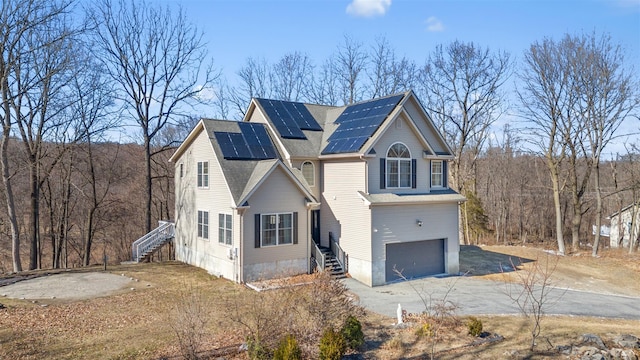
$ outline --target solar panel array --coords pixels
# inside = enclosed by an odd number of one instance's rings
[[[240,122],[238,125],[240,129],[241,133],[229,132],[214,132],[214,134],[223,154],[224,159],[231,160],[258,160],[273,159],[278,156],[264,125],[256,123]]]
[[[321,131],[323,130],[313,117],[304,104],[296,102],[291,102],[278,100],[262,99],[256,99],[265,111],[282,138],[293,139],[307,139],[302,130]]]
[[[375,132],[386,118],[397,105],[404,95],[403,94],[349,106],[342,113],[335,121],[338,127],[328,140],[328,145],[323,149],[322,154],[333,154],[354,152],[359,150],[364,144]]]

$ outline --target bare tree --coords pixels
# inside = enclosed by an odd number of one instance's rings
[[[285,54],[272,68],[271,76],[274,94],[277,99],[288,101],[301,101],[306,95],[313,70],[313,65],[308,56],[299,52]]]
[[[120,88],[116,93],[130,115],[140,127],[145,149],[146,232],[151,231],[152,203],[152,152],[151,142],[161,129],[174,118],[185,116],[185,108],[192,101],[197,101],[199,93],[210,86],[217,76],[210,64],[205,63],[207,53],[202,35],[193,25],[188,22],[184,13],[181,9],[174,13],[168,8],[162,9],[143,2],[120,0],[117,3],[111,0],[102,0],[91,11],[91,16],[96,28],[95,33],[101,48],[100,57],[107,72]]]
[[[594,167],[594,188],[596,196],[595,223],[596,228],[592,252],[592,256],[597,256],[599,247],[601,223],[603,209],[600,173],[600,163],[603,150],[611,141],[620,135],[618,131],[623,122],[640,104],[640,98],[637,90],[637,84],[632,83],[631,70],[627,71],[624,66],[624,55],[620,46],[612,44],[610,36],[605,35],[598,37],[594,34],[581,36],[578,40],[581,45],[579,49],[581,53],[575,58],[579,61],[576,69],[579,80],[579,86],[577,90],[581,96],[578,106],[579,114],[586,120],[585,129],[592,163]]]
[[[503,52],[495,53],[471,43],[455,41],[446,46],[439,45],[430,56],[422,73],[423,77],[421,84],[424,104],[453,148],[456,156],[452,166],[454,185],[459,192],[466,188],[465,176],[462,172],[462,159],[465,152],[470,152],[469,167],[473,172],[476,160],[487,136],[488,128],[502,115],[503,95],[500,88],[508,78],[510,69],[510,55]]]
[[[320,69],[319,73],[313,75],[310,88],[309,88],[307,96],[308,100],[314,103],[335,106],[339,105],[340,99],[337,71],[334,65],[335,61],[335,58],[330,58],[324,62]]]
[[[240,84],[230,93],[232,102],[239,114],[243,117],[248,103],[253,97],[270,97],[272,93],[271,77],[268,62],[263,58],[258,59],[249,57],[246,61],[245,65],[236,73],[240,79]]]
[[[78,32],[69,26],[70,22],[67,16],[71,10],[71,1],[62,1],[17,0],[3,2],[0,17],[3,46],[2,64],[0,64],[3,110],[2,162],[6,196],[12,230],[14,266],[15,271],[21,271],[21,264],[19,258],[19,235],[12,191],[9,164],[6,158],[7,144],[14,131],[19,134],[27,157],[27,165],[29,169],[29,183],[31,188],[29,226],[31,238],[30,245],[30,270],[40,267],[40,191],[44,181],[61,155],[57,154],[43,166],[45,158],[50,157],[43,145],[46,140],[51,140],[57,136],[66,136],[65,129],[68,123],[61,114],[69,102],[65,95],[66,79],[73,68],[72,53],[74,37]]]
[[[568,113],[573,106],[572,101],[569,74],[563,59],[567,56],[561,45],[550,39],[546,39],[541,42],[534,42],[524,56],[524,67],[519,77],[522,83],[522,88],[516,91],[522,104],[522,116],[529,120],[529,127],[527,131],[531,135],[529,140],[538,150],[541,156],[544,157],[552,185],[555,214],[555,231],[558,248],[560,255],[565,253],[560,195],[563,187],[561,176],[561,165],[566,156],[567,145],[563,133],[563,127],[566,119],[564,114]]]
[[[368,72],[369,81],[371,85],[370,96],[372,98],[380,97],[412,89],[417,80],[416,78],[418,73],[416,64],[405,57],[398,60],[395,51],[385,37],[379,37],[371,50],[371,66]]]
[[[345,35],[344,43],[339,46],[333,62],[334,72],[339,80],[338,84],[341,94],[343,104],[348,105],[362,100],[364,95],[364,90],[363,78],[367,63],[367,56],[362,44]]]

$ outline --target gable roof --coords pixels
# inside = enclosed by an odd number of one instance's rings
[[[378,139],[400,114],[404,114],[412,129],[426,149],[425,156],[436,158],[451,158],[454,154],[412,91],[401,93],[338,107],[253,98],[243,121],[250,121],[255,111],[259,111],[288,156],[292,158],[303,158],[348,157],[366,155]],[[301,119],[294,120],[294,116],[284,110],[288,109],[303,109],[307,115],[311,115],[317,124],[313,129],[300,125]],[[428,124],[424,126],[418,126],[413,118],[406,113],[402,106],[411,99],[415,102],[420,117],[424,118]],[[426,129],[435,133],[435,138],[446,151],[435,152],[422,132]],[[287,119],[287,124],[279,117],[283,114]]]
[[[236,206],[242,206],[254,191],[275,168],[281,167],[298,187],[303,194],[310,199],[315,199],[305,183],[300,181],[281,161],[281,156],[277,151],[274,159],[255,159],[251,158],[233,159],[226,158],[222,147],[216,134],[225,133],[241,133],[240,122],[227,120],[202,119],[168,161],[176,162],[182,155],[197,136],[204,131],[207,135],[212,149],[225,178],[226,183]],[[253,124],[264,127],[264,124]]]

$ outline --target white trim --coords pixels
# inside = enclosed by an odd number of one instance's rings
[[[210,169],[209,162],[208,160],[206,161],[197,161],[196,164],[196,187],[199,189],[209,189],[210,179]],[[200,164],[203,164],[202,167],[202,173],[200,173]],[[207,164],[206,165],[206,172],[205,174],[204,168],[205,168],[204,164]],[[204,179],[206,174],[206,186]],[[200,184],[201,182],[201,175],[202,177],[202,185]]]
[[[294,217],[293,212],[283,212],[279,213],[260,213],[260,248],[267,247],[274,247],[279,246],[294,245]],[[264,232],[263,223],[263,216],[272,216],[274,215],[276,216],[276,226],[275,230],[276,238],[276,244],[270,245],[265,245],[263,242],[263,230]],[[291,243],[280,243],[278,234],[279,230],[278,226],[279,222],[279,217],[282,215],[291,215]]]
[[[210,212],[207,210],[197,210],[196,219],[196,237],[203,240],[208,241],[210,240],[210,228],[211,230]],[[200,213],[206,214],[207,218],[206,226],[207,230],[207,234],[206,232],[207,237],[201,236],[200,232],[200,228],[201,224],[205,225],[206,224],[200,222]],[[204,235],[204,230],[203,233]]]
[[[300,170],[302,174],[304,179],[306,180],[308,185],[311,187],[315,187],[316,177],[315,165],[312,161],[308,160],[304,160],[300,166]],[[313,182],[309,184],[309,181],[305,175],[304,170],[304,168],[303,170],[305,164],[310,164],[312,168],[312,178]]]
[[[432,159],[434,160],[430,160],[430,184],[431,188],[441,189],[445,187],[444,184],[444,161],[442,160],[438,160]],[[436,163],[440,163],[440,185],[435,185],[433,184],[434,174],[433,168]]]
[[[233,214],[231,213],[219,212],[218,215],[218,233],[217,238],[218,236],[218,242],[216,242],[220,245],[226,246],[228,247],[233,246]],[[221,227],[220,220],[220,215],[224,215],[225,217],[225,223],[223,227],[222,228],[223,228],[225,232],[225,236],[226,238],[226,231],[231,231],[231,243],[227,244],[225,239],[223,239],[222,243],[220,240],[220,233]],[[226,227],[226,216],[230,216],[231,218],[231,226],[228,230]]]
[[[398,141],[391,144],[387,149],[385,153],[385,184],[387,189],[408,189],[412,188],[412,179],[413,175],[412,170],[412,157],[410,148],[402,142]],[[409,154],[408,158],[389,157],[389,152],[392,147],[397,144],[401,144],[406,149]],[[390,186],[390,174],[388,166],[388,162],[390,161],[396,161],[398,166],[397,179],[398,186]],[[408,161],[409,165],[409,186],[401,186],[401,161],[403,162]]]

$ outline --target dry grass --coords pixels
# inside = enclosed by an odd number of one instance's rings
[[[234,321],[225,302],[244,299],[240,306],[247,306],[256,301],[257,293],[242,286],[208,275],[204,270],[174,262],[120,266],[110,268],[110,272],[139,279],[134,290],[127,290],[111,296],[75,302],[52,300],[46,307],[23,300],[0,299],[7,308],[0,311],[0,359],[178,359],[180,354],[174,332],[170,325],[172,310],[186,288],[197,289],[210,306],[211,318],[207,326],[207,336],[203,346],[210,358],[216,358],[216,349],[235,349],[248,335],[246,329]],[[543,332],[535,353],[528,352],[529,336],[524,318],[517,316],[480,316],[485,331],[502,335],[504,340],[487,344],[468,346],[477,339],[468,335],[464,320],[441,331],[436,350],[436,359],[491,359],[518,358],[523,359],[564,358],[552,352],[546,352],[548,345],[569,345],[582,333],[595,333],[607,340],[618,334],[627,333],[639,335],[640,321],[615,320],[594,318],[548,317],[543,324]],[[555,280],[560,283],[572,283],[571,287],[584,286],[587,290],[596,288],[640,296],[640,269],[638,259],[622,253],[604,252],[602,258],[594,259],[589,256],[568,256],[560,258]],[[416,325],[398,329],[393,325],[394,320],[378,314],[368,313],[361,319],[366,342],[361,354],[363,359],[429,359],[429,339],[416,335]],[[517,247],[490,246],[482,250],[532,259],[542,250]],[[246,359],[246,354],[225,355],[226,359]],[[273,290],[269,296],[278,297],[278,292],[287,290]]]

